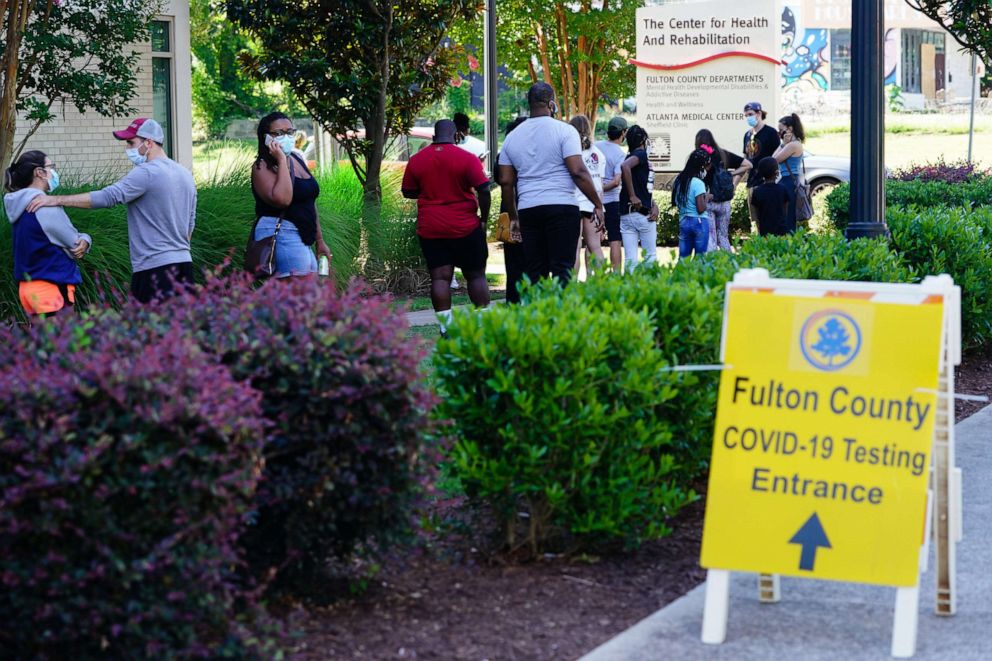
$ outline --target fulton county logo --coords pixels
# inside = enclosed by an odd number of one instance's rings
[[[850,364],[858,354],[862,343],[861,331],[854,319],[846,313],[836,310],[823,310],[813,314],[804,322],[800,335],[800,346],[804,357],[808,363],[819,370],[830,371],[837,371]]]

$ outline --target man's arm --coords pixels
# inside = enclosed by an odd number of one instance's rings
[[[615,189],[621,185],[622,178],[622,174],[619,170],[612,179],[604,182],[603,188],[604,192]]]
[[[490,215],[491,207],[491,200],[490,185],[487,181],[487,184],[476,188],[476,196],[477,194],[480,210],[480,216],[482,224],[485,228],[487,226]]]
[[[635,156],[629,156],[621,165],[621,171],[623,179],[629,193],[628,197],[632,205],[640,206],[641,202],[634,191],[632,175],[632,168],[639,163],[639,159]],[[620,213],[626,213],[623,209]]]
[[[45,195],[39,195],[33,198],[26,207],[26,211],[30,212],[34,212],[43,207],[52,207],[56,206],[76,208],[92,208],[92,193],[79,193],[81,194],[55,196]]]
[[[401,183],[401,192],[404,198],[411,199],[417,199],[420,193],[420,189],[413,172],[408,161]]]

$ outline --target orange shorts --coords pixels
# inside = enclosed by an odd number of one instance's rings
[[[19,297],[22,305],[27,314],[32,315],[54,313],[63,309],[67,304],[58,285],[49,281],[38,280],[19,283]],[[63,285],[68,293],[68,305],[74,305],[75,299],[74,295],[75,285]]]

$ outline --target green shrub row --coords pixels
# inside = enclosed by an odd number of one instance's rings
[[[892,245],[913,271],[914,281],[932,274],[948,273],[961,288],[962,296],[961,305],[962,339],[965,348],[971,349],[992,343],[992,205],[969,210],[963,207],[949,208],[939,206],[931,208],[890,208],[887,212],[887,220],[892,236]]]
[[[738,255],[718,251],[668,268],[640,269],[629,275],[602,274],[563,290],[544,284],[524,290],[525,305],[457,317],[448,340],[438,345],[434,361],[442,415],[451,421],[455,443],[448,459],[470,497],[493,506],[509,546],[523,538],[534,552],[574,548],[611,539],[631,545],[669,533],[671,517],[694,497],[692,486],[708,466],[719,371],[669,371],[670,366],[711,365],[718,361],[724,286],[740,268],[763,266],[776,277],[848,280],[908,281],[914,276],[901,257],[882,242],[802,233],[788,237],[755,238],[745,243]],[[655,389],[645,391],[644,374]]]
[[[900,181],[889,179],[885,181],[886,208],[914,206],[922,208],[937,207],[964,207],[970,209],[982,206],[992,205],[992,177],[979,177],[969,181],[952,183],[941,181]],[[829,216],[834,226],[843,233],[849,221],[850,184],[842,184],[834,187],[827,196],[826,201]]]

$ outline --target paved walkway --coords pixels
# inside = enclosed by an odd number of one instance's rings
[[[732,574],[727,642],[718,646],[703,645],[700,638],[705,586],[700,586],[583,657],[583,661],[708,660],[838,661],[888,659],[896,589],[782,577],[782,601],[774,605],[757,602],[756,575]],[[916,660],[937,659],[951,661],[992,661],[992,405],[956,425],[957,465],[963,468],[964,491],[963,498],[964,536],[957,548],[957,614],[951,617],[934,616],[934,561],[921,581],[919,625]]]

